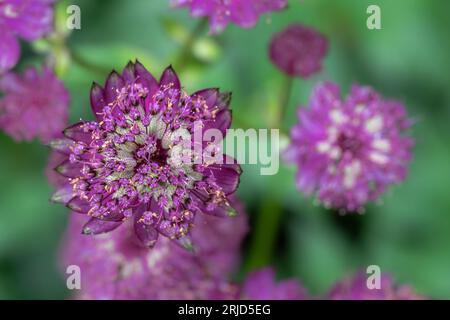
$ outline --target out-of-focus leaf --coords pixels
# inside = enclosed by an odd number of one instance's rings
[[[220,58],[221,51],[218,45],[213,39],[204,37],[195,42],[193,46],[193,55],[198,59],[206,63],[212,63]]]
[[[178,21],[168,16],[164,16],[161,20],[162,26],[166,32],[169,37],[177,43],[181,45],[187,42],[189,38],[189,30],[182,24]]]
[[[137,59],[150,70],[162,70],[163,66],[160,65],[159,61],[148,52],[140,48],[118,43],[114,44],[105,44],[101,45],[95,44],[78,45],[76,48],[76,54],[84,61],[88,62],[90,65],[107,70],[117,69],[119,72],[124,68],[128,61]],[[105,79],[107,75],[105,72]]]

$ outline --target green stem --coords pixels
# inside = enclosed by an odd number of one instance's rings
[[[268,197],[261,202],[261,206],[258,213],[255,225],[253,237],[251,240],[248,259],[244,269],[248,272],[253,269],[262,267],[271,264],[273,261],[276,243],[278,235],[280,223],[281,223],[283,214],[283,209],[279,202],[272,200]],[[286,76],[280,92],[280,102],[277,123],[276,121],[275,128],[281,128],[289,105],[289,100],[291,95],[293,83],[293,77]]]
[[[282,209],[279,203],[268,198],[262,201],[258,214],[258,216],[254,230],[253,237],[250,244],[249,253],[246,264],[244,268],[246,272],[248,272],[254,269],[266,266],[272,263],[274,257],[273,256],[275,249],[276,241],[278,237],[278,230],[282,215]]]
[[[289,106],[289,101],[291,96],[293,84],[293,77],[286,75],[281,89],[280,98],[280,105],[278,117],[278,128],[282,128],[283,121],[286,115],[287,110]]]

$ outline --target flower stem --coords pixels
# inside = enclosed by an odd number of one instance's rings
[[[286,75],[282,86],[280,95],[279,99],[280,103],[278,118],[278,128],[280,128],[281,129],[287,110],[289,106],[289,101],[291,96],[293,84],[293,77]]]
[[[256,268],[260,268],[268,265],[272,263],[274,256],[276,242],[278,235],[278,230],[282,215],[282,209],[279,203],[268,198],[262,202],[258,213],[253,235],[249,249],[249,254],[244,268],[246,273]]]
[[[268,197],[262,201],[256,220],[253,237],[250,243],[250,247],[249,256],[244,269],[247,272],[253,269],[265,266],[271,264],[273,261],[279,229],[283,213],[283,209],[279,202],[271,199]],[[289,100],[291,95],[293,83],[293,77],[286,76],[280,92],[278,115],[277,121],[274,127],[281,129],[289,104]]]

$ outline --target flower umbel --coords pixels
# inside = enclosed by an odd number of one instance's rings
[[[291,130],[292,142],[286,153],[286,158],[299,166],[296,181],[299,189],[307,194],[315,194],[318,200],[328,207],[352,212],[361,211],[365,202],[377,200],[389,185],[400,182],[406,177],[408,164],[411,157],[412,138],[406,135],[406,131],[412,123],[407,117],[404,106],[398,101],[385,100],[371,88],[354,85],[345,101],[341,100],[338,86],[331,83],[324,83],[317,86],[312,95],[308,109],[299,109],[298,115],[300,123]]]
[[[274,35],[269,46],[269,54],[271,62],[285,73],[291,76],[306,78],[320,71],[322,66],[322,62],[328,50],[328,42],[325,36],[314,29],[300,24],[292,24],[281,32]]]
[[[274,11],[280,10],[286,7],[288,2],[287,0],[171,0],[174,7],[190,7],[190,14],[195,17],[208,17],[212,34],[216,34],[221,32],[226,28],[227,24],[231,22],[243,28],[250,28],[255,26],[258,20],[260,15]]]
[[[2,31],[0,34],[0,74],[5,71],[13,67],[19,59],[20,49],[17,36],[27,41],[37,40],[52,30],[53,18],[53,4],[54,0],[5,0],[0,2],[0,28]]]
[[[0,128],[16,140],[31,140],[38,136],[43,143],[47,143],[51,140],[59,136],[61,132],[67,124],[68,116],[68,109],[70,96],[64,85],[49,68],[45,67],[40,71],[33,68],[26,69],[22,76],[10,72],[4,75],[0,80],[0,92],[4,93],[4,96],[0,98]]]
[[[171,66],[164,71],[159,82],[138,62],[130,63],[123,70],[122,76],[113,71],[108,78],[104,88],[94,83],[91,92],[91,105],[97,120],[77,123],[64,131],[65,139],[54,141],[53,146],[66,155],[66,159],[56,170],[68,178],[68,183],[55,193],[54,200],[65,203],[71,210],[89,215],[91,219],[83,228],[85,234],[94,234],[111,231],[129,218],[133,218],[136,235],[147,246],[153,246],[160,234],[175,240],[187,248],[191,246],[188,235],[197,212],[220,216],[227,216],[236,214],[228,198],[237,188],[241,171],[239,164],[208,159],[199,164],[194,161],[178,161],[179,154],[188,155],[192,160],[200,155],[184,145],[186,138],[192,138],[199,122],[202,130],[214,128],[220,130],[224,136],[231,123],[231,113],[229,109],[230,93],[222,93],[217,89],[207,89],[188,95],[181,89],[180,82]]]

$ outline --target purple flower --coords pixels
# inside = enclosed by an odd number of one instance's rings
[[[381,274],[380,288],[368,289],[367,282],[368,275],[363,272],[359,272],[355,276],[347,278],[337,283],[331,290],[328,295],[329,299],[336,300],[412,300],[425,299],[424,297],[415,293],[411,287],[406,285],[398,286],[394,284],[391,277],[386,274]]]
[[[221,92],[217,89],[205,89],[189,95],[182,90],[177,76],[171,66],[164,71],[159,82],[139,63],[129,63],[121,75],[113,71],[108,78],[104,88],[94,83],[91,92],[91,105],[97,120],[77,123],[64,131],[65,139],[53,141],[53,147],[66,155],[66,159],[55,169],[68,180],[54,195],[53,200],[64,203],[75,212],[86,214],[91,218],[82,230],[86,234],[96,234],[113,230],[126,220],[132,219],[137,237],[147,246],[153,247],[160,233],[188,248],[192,246],[188,235],[198,212],[218,216],[231,216],[236,214],[228,199],[238,187],[241,167],[230,159],[204,159],[198,164],[196,160],[204,149],[211,145],[200,145],[200,153],[185,145],[186,141],[192,139],[193,145],[198,146],[194,138],[200,130],[218,129],[224,137],[231,123],[231,113],[229,109],[231,94]],[[189,158],[180,161],[180,154]]]
[[[152,249],[142,246],[134,233],[131,221],[125,223],[114,232],[88,237],[81,235],[79,231],[85,219],[82,215],[72,215],[62,252],[63,267],[64,271],[69,265],[78,265],[81,270],[81,290],[77,298],[84,299],[231,299],[236,296],[237,287],[228,282],[227,278],[237,265],[241,243],[247,231],[247,218],[239,203],[235,202],[240,214],[234,219],[221,219],[213,216],[199,215],[195,216],[196,228],[191,232],[196,245],[196,253],[186,251],[167,238],[160,239]]]
[[[323,35],[314,29],[300,24],[294,24],[289,26],[281,32],[274,35],[269,46],[269,55],[272,62],[277,67],[283,72],[291,76],[306,78],[320,71],[322,66],[322,61],[327,53],[328,49],[328,41]]]
[[[275,271],[271,268],[265,268],[251,273],[245,281],[242,287],[240,295],[242,299],[257,300],[300,300],[307,299],[307,294],[305,289],[301,287],[296,280],[285,280],[277,283],[275,279]]]
[[[0,2],[0,28],[2,31],[0,34],[0,74],[12,68],[18,61],[20,52],[19,45],[17,38],[19,37],[27,41],[32,41],[40,38],[51,31],[53,27],[53,4],[54,0],[4,0]]]
[[[36,69],[32,68],[27,69],[22,76],[12,73],[5,74],[0,80],[0,90],[4,95],[0,100],[0,128],[16,140],[31,140],[38,136],[44,144],[58,136],[67,124],[68,116],[69,94],[64,85],[49,68],[45,67],[40,72]]]
[[[299,109],[298,114],[300,123],[292,128],[291,134],[292,142],[286,153],[287,160],[297,164],[299,168],[296,179],[299,189],[307,194],[314,194],[325,206],[352,212],[363,210],[362,206],[367,202],[376,200],[389,185],[401,182],[407,174],[407,165],[410,160],[413,140],[404,133],[411,123],[406,114],[405,108],[400,102],[384,99],[370,87],[353,86],[346,100],[341,100],[339,87],[331,83],[324,83],[317,86],[312,95],[308,109]]]
[[[243,28],[250,28],[255,26],[258,20],[260,15],[274,11],[280,10],[286,7],[288,2],[287,0],[172,0],[172,4],[176,7],[189,7],[191,16],[196,17],[208,17],[212,34],[216,34],[222,32],[227,25],[227,24],[231,22]]]

